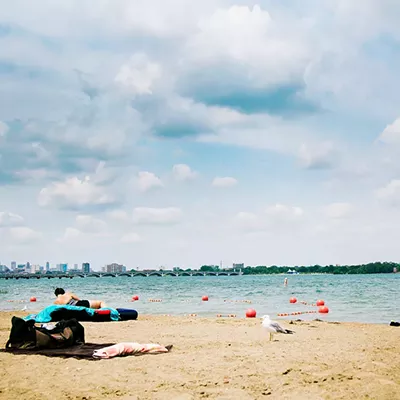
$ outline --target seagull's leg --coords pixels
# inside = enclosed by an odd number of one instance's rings
[[[272,341],[272,332],[270,332],[270,341]]]

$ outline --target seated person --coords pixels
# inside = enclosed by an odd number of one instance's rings
[[[57,298],[54,304],[61,305],[69,305],[97,309],[106,307],[106,305],[103,301],[97,300],[80,300],[77,296],[70,292],[66,292],[61,288],[57,288],[54,293]]]

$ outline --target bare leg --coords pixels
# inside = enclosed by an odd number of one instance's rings
[[[106,306],[106,305],[103,301],[97,300],[89,300],[90,306],[90,308],[96,309],[105,308]]]

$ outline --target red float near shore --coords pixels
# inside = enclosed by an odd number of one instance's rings
[[[255,318],[256,316],[256,310],[254,309],[248,309],[246,312],[246,317],[249,318]]]

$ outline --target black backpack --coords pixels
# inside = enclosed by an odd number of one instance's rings
[[[49,329],[35,326],[35,321],[33,320],[26,321],[20,318],[14,316],[12,319],[12,325],[9,338],[6,345],[6,349],[26,349],[31,350],[45,348],[49,349],[69,347],[77,344],[81,344],[85,342],[84,333],[84,328],[76,319],[64,320],[57,323],[53,329]]]

